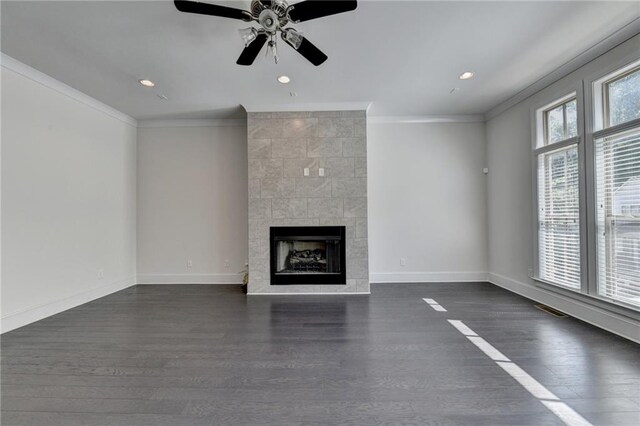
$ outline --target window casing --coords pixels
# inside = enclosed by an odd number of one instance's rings
[[[590,79],[584,80],[560,93],[559,97],[533,110],[533,162],[536,175],[534,181],[535,228],[537,232],[533,278],[548,288],[555,288],[577,298],[586,298],[602,306],[610,306],[612,310],[627,309],[640,312],[640,60],[637,56]],[[575,120],[569,118],[575,110]]]
[[[617,73],[614,77],[609,79],[603,83],[596,83],[604,86],[602,91],[603,100],[602,104],[603,108],[603,121],[606,127],[611,127],[625,123],[640,118],[640,67],[636,67],[624,72]]]
[[[580,251],[578,154],[577,145],[570,145],[560,149],[539,154],[538,161],[538,192],[540,201],[538,207],[539,271],[540,277],[545,280],[567,288],[579,290],[581,281],[580,270]]]
[[[640,309],[640,61],[636,61],[594,81],[594,131],[591,139],[594,155],[593,168],[595,211],[594,239],[595,243],[595,282],[593,291],[601,298]]]
[[[580,291],[582,282],[581,253],[582,243],[580,209],[581,189],[580,180],[581,172],[580,163],[581,159],[579,130],[578,101],[582,94],[581,88],[576,88],[563,97],[539,108],[535,115],[537,129],[534,146],[534,161],[537,174],[536,180],[537,208],[536,216],[537,250],[536,277],[551,284],[574,291]]]

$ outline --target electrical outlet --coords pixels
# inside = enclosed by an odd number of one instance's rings
[[[97,276],[99,280],[102,280],[104,277],[104,269],[99,269],[97,272]]]
[[[187,268],[192,268],[193,266],[193,261],[190,259],[188,259],[187,262]]]
[[[309,168],[304,168],[303,173],[304,176],[309,176],[310,174]]]
[[[226,268],[230,268],[230,261],[228,260],[224,260],[224,267]]]
[[[406,259],[404,258],[400,258],[400,266],[406,266]]]

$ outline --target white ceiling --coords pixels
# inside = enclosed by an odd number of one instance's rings
[[[251,68],[234,64],[243,47],[236,30],[248,26],[244,22],[177,12],[172,2],[75,1],[1,2],[1,51],[135,118],[229,118],[243,116],[241,105],[277,107],[311,104],[339,104],[372,102],[370,115],[382,116],[484,113],[640,16],[640,1],[629,2],[496,2],[360,1],[356,11],[298,24],[297,28],[330,57],[328,61],[316,68],[283,43],[279,43],[281,58],[277,66],[262,53]],[[158,83],[155,89],[146,89],[136,82],[144,76]],[[457,76],[466,69],[476,72],[476,78],[461,82]],[[275,79],[280,74],[290,75],[293,83],[281,86]],[[249,1],[216,2],[248,9]],[[156,94],[165,94],[169,100],[161,100]],[[295,98],[289,96],[290,90],[299,93]],[[454,86],[461,89],[450,95]]]

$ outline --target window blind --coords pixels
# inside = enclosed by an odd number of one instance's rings
[[[576,290],[581,288],[580,261],[579,187],[578,151],[576,144],[563,148],[538,155],[538,200],[539,276],[546,281]]]
[[[598,260],[598,293],[602,296],[634,305],[640,306],[640,128],[635,130],[610,136],[596,140],[595,146],[596,154],[596,185],[598,240],[597,246]]]

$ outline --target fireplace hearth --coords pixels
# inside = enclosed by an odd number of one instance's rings
[[[345,226],[310,226],[308,227],[270,227],[271,285],[316,284],[331,284],[342,285],[346,284],[345,246]]]

